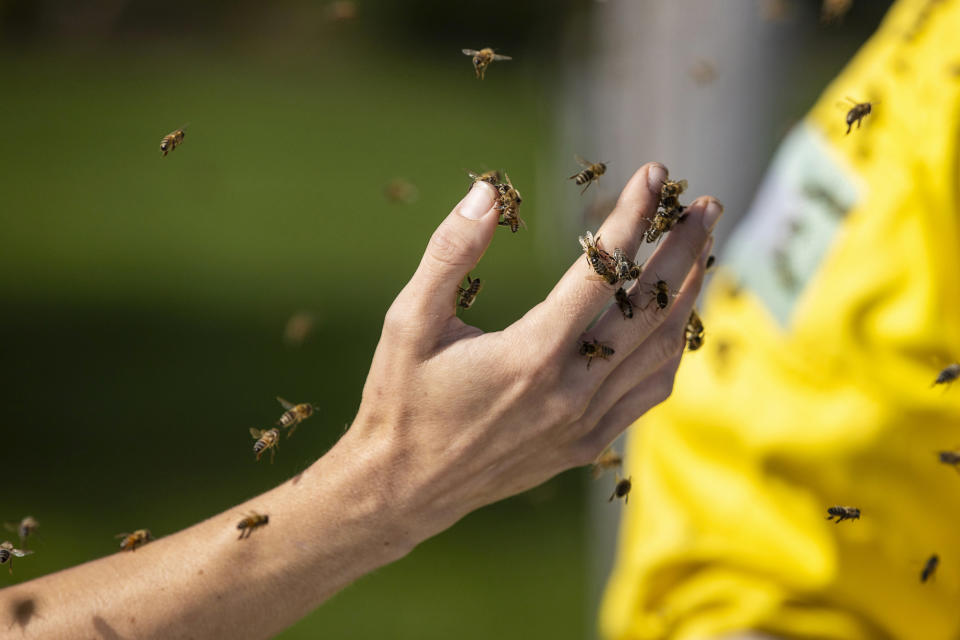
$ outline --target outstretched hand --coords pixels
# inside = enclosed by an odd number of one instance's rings
[[[684,328],[701,285],[713,229],[723,211],[714,198],[698,198],[686,209],[687,215],[660,244],[628,291],[637,303],[633,318],[626,319],[612,302],[615,287],[594,278],[589,262],[579,257],[544,300],[503,331],[486,333],[457,319],[454,303],[459,285],[478,262],[497,230],[496,190],[480,180],[433,233],[417,271],[390,307],[364,389],[359,413],[347,437],[376,445],[389,459],[384,489],[412,537],[422,539],[441,531],[470,511],[537,485],[568,468],[590,463],[613,439],[640,416],[670,395],[684,346]],[[635,173],[597,234],[604,249],[622,248],[628,256],[635,255],[648,220],[656,213],[661,184],[668,177],[664,166],[650,162]],[[597,339],[613,347],[614,354],[588,368],[578,349],[579,339]],[[665,310],[647,302],[658,279],[680,291]]]

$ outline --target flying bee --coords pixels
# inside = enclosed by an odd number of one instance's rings
[[[628,499],[631,488],[631,480],[632,476],[627,478],[620,478],[619,474],[615,474],[615,487],[613,492],[607,502],[611,502],[616,498],[623,498],[625,504],[628,503]]]
[[[495,208],[502,216],[502,220],[498,221],[499,225],[509,227],[513,233],[516,233],[520,227],[526,228],[526,224],[519,216],[519,207],[522,202],[522,198],[519,192],[512,184],[508,175],[504,171],[504,176],[505,182],[495,185],[499,195]]]
[[[845,99],[854,105],[847,111],[846,118],[847,129],[846,134],[849,134],[854,123],[856,123],[859,130],[862,119],[871,113],[872,109],[872,105],[877,103],[866,102],[860,103],[852,98],[848,97]],[[848,105],[840,103],[839,104],[845,107]]]
[[[709,255],[705,264],[705,271],[710,272],[714,268],[716,263],[716,258],[714,254]]]
[[[581,191],[581,195],[585,192],[594,181],[598,181],[599,177],[605,173],[607,167],[607,163],[590,163],[577,154],[573,154],[576,160],[584,169],[568,178],[575,180],[575,185],[585,185]]]
[[[629,295],[623,287],[619,287],[615,293],[615,297],[616,303],[626,319],[629,319],[633,317],[633,304]]]
[[[580,341],[578,348],[579,354],[587,358],[587,367],[589,370],[592,360],[595,358],[607,359],[615,353],[613,348],[594,339],[591,341]]]
[[[0,545],[0,564],[9,563],[8,569],[10,574],[13,575],[12,567],[13,561],[13,557],[23,557],[32,554],[33,551],[14,548],[13,544],[8,541],[3,541]]]
[[[466,277],[467,283],[467,287],[458,287],[458,306],[462,308],[467,309],[471,307],[482,286],[480,278],[472,279],[468,273]]]
[[[620,248],[615,248],[612,257],[615,272],[618,280],[634,280],[639,278],[642,267],[627,258],[625,252]]]
[[[611,447],[609,446],[597,457],[592,466],[592,474],[594,479],[599,478],[605,472],[612,469],[618,469],[622,464],[622,456]]]
[[[507,61],[513,59],[509,56],[496,54],[492,48],[487,47],[480,50],[462,49],[462,53],[468,56],[472,56],[472,62],[474,66],[477,78],[483,80],[486,68],[494,61]]]
[[[264,451],[270,448],[271,452],[271,464],[273,463],[280,438],[280,431],[276,428],[267,429],[262,430],[253,428],[250,428],[250,433],[256,440],[253,450],[256,454],[257,461],[259,461]]]
[[[256,513],[257,512],[250,512],[250,514],[245,516],[237,525],[237,529],[242,530],[237,540],[252,536],[253,530],[259,527],[267,525],[269,521],[269,516]]]
[[[185,136],[185,132],[183,128],[176,130],[162,138],[160,145],[160,149],[164,157],[171,151],[172,151],[183,142]]]
[[[646,309],[651,302],[656,302],[658,309],[665,309],[668,305],[671,297],[675,297],[677,293],[670,290],[668,285],[665,281],[661,279],[654,284],[649,291],[651,298],[643,308]]]
[[[579,243],[585,252],[585,256],[589,264],[596,274],[600,276],[611,284],[615,284],[617,278],[612,265],[610,255],[599,246],[599,235],[595,238],[589,230],[585,235],[578,238]]]
[[[843,506],[834,506],[827,509],[828,516],[825,518],[832,521],[835,517],[838,525],[841,521],[848,520],[858,520],[860,517],[860,509],[855,507]]]
[[[936,554],[932,554],[926,562],[920,576],[921,583],[925,583],[935,572],[939,563],[939,556]]]
[[[35,534],[39,524],[37,520],[31,516],[27,516],[18,522],[5,522],[4,526],[7,530],[12,531],[17,533],[22,547],[27,548],[27,540],[30,536]]]
[[[687,343],[687,348],[691,351],[695,351],[703,346],[704,338],[704,327],[701,319],[695,309],[691,309],[691,313],[685,328],[685,336]]]
[[[940,463],[952,466],[960,473],[960,451],[937,451],[939,461]]]
[[[931,385],[931,387],[940,384],[952,384],[960,375],[960,363],[954,363],[949,365],[941,371],[938,374],[935,380]]]
[[[135,551],[135,549],[153,540],[154,539],[149,529],[140,529],[130,533],[120,533],[113,537],[118,538],[122,538],[120,545],[121,550],[126,551]]]
[[[277,401],[281,404],[285,411],[278,420],[276,424],[281,427],[289,428],[288,437],[292,436],[299,423],[313,415],[314,411],[319,410],[318,406],[305,403],[295,405],[282,398],[277,395]]]

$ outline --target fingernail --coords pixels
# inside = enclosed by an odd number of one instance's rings
[[[486,182],[476,180],[468,193],[457,206],[457,210],[460,215],[471,220],[478,220],[493,207],[494,198],[494,188]]]
[[[648,187],[652,193],[659,194],[664,181],[668,178],[668,171],[665,166],[659,163],[653,163],[648,170]]]
[[[714,198],[708,198],[706,204],[704,212],[703,222],[705,229],[709,232],[711,232],[719,220],[723,212],[723,206],[719,201]]]

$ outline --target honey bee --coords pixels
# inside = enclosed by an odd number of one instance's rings
[[[620,287],[615,293],[615,297],[616,303],[626,319],[629,319],[633,317],[633,304],[629,295],[623,287]]]
[[[671,298],[677,296],[676,292],[671,291],[667,283],[661,279],[654,284],[649,291],[651,298],[643,308],[646,309],[650,303],[655,301],[659,309],[665,309],[668,305]]]
[[[185,136],[185,132],[183,128],[176,130],[162,138],[160,145],[160,150],[164,157],[171,151],[172,151],[183,142]]]
[[[674,225],[676,220],[669,215],[658,212],[649,222],[648,226],[643,233],[643,238],[645,242],[650,243],[656,242],[661,238],[663,234],[669,231]]]
[[[122,538],[120,545],[121,550],[126,551],[135,551],[135,549],[153,540],[154,539],[149,529],[140,529],[130,533],[120,533],[113,537],[118,538]]]
[[[474,66],[477,78],[483,80],[486,68],[494,61],[507,61],[513,59],[509,56],[496,54],[492,48],[487,47],[480,50],[462,49],[462,53],[468,56],[472,56],[472,62]]]
[[[709,255],[705,264],[705,271],[709,272],[714,268],[716,263],[716,258],[714,254]]]
[[[474,182],[481,181],[486,182],[495,187],[503,181],[502,175],[499,170],[492,170],[477,174],[468,170],[468,174]]]
[[[846,123],[848,127],[846,133],[849,134],[854,123],[856,123],[859,130],[862,119],[871,113],[873,103],[869,102],[860,103],[852,98],[848,97],[846,99],[854,105],[847,111],[846,118]]]
[[[402,178],[394,178],[387,183],[383,189],[383,195],[388,202],[395,204],[411,204],[417,201],[419,194],[417,187],[411,182]]]
[[[292,435],[299,423],[311,416],[320,407],[306,403],[303,403],[295,405],[282,398],[277,395],[277,401],[281,404],[285,411],[278,420],[276,424],[281,427],[289,428],[288,437]]]
[[[594,339],[591,341],[579,341],[579,354],[587,358],[587,367],[589,370],[592,360],[595,358],[607,359],[615,353],[613,348]]]
[[[250,428],[250,432],[253,438],[257,440],[254,445],[253,450],[256,454],[257,461],[259,461],[264,451],[270,448],[271,452],[271,464],[273,463],[280,438],[280,431],[276,428],[267,429],[262,430],[253,428]]]
[[[590,163],[577,154],[574,154],[576,160],[584,169],[568,178],[575,180],[575,185],[585,185],[581,191],[581,195],[587,190],[592,183],[605,173],[607,165],[606,163]]]
[[[7,530],[12,531],[17,533],[21,544],[26,550],[27,547],[27,540],[31,535],[35,534],[39,524],[37,520],[31,516],[27,516],[18,522],[5,522],[4,526]]]
[[[472,305],[482,286],[480,279],[472,279],[468,273],[466,277],[467,283],[467,287],[458,287],[458,306],[465,309],[469,309]]]
[[[683,179],[678,181],[664,180],[662,184],[659,205],[660,208],[667,212],[672,212],[678,209],[682,210],[682,205],[679,205],[678,198],[687,188],[688,184],[687,180]]]
[[[940,463],[952,466],[960,473],[960,451],[938,451],[938,458]]]
[[[269,522],[269,515],[262,515],[255,512],[250,512],[250,514],[245,516],[236,527],[241,530],[238,540],[252,535],[253,530],[259,527],[264,526]]]
[[[828,520],[832,520],[836,517],[836,523],[846,520],[858,520],[860,517],[860,509],[858,508],[846,506],[834,506],[827,509],[828,516],[825,518]]]
[[[933,575],[937,568],[939,563],[939,556],[936,554],[932,554],[926,562],[920,576],[921,583],[924,583]]]
[[[625,252],[620,248],[615,248],[612,257],[615,273],[618,279],[622,281],[638,279],[641,273],[642,266],[638,265],[626,257]]]
[[[704,338],[704,327],[701,319],[695,309],[692,309],[685,330],[685,335],[688,350],[695,351],[703,346]]]
[[[516,233],[520,227],[526,228],[526,224],[518,215],[519,206],[522,202],[522,198],[519,192],[512,184],[508,175],[504,171],[504,176],[505,182],[495,185],[499,194],[498,200],[494,208],[501,213],[502,220],[498,221],[499,225],[509,227],[513,233]]]
[[[585,256],[588,263],[597,275],[604,279],[611,285],[617,283],[617,277],[612,264],[610,255],[599,246],[599,236],[595,238],[589,230],[585,235],[578,238],[579,243],[585,252]]]
[[[850,9],[852,4],[853,0],[823,0],[821,7],[820,18],[821,24],[833,24],[842,22],[843,18]]]
[[[611,447],[613,446],[608,446],[596,459],[592,466],[592,474],[594,479],[598,478],[606,471],[619,468],[622,464],[622,456]]]
[[[10,574],[13,575],[12,567],[13,561],[13,557],[23,557],[32,554],[33,551],[14,548],[13,544],[8,541],[3,541],[0,545],[0,564],[9,563],[8,569]]]
[[[619,474],[615,474],[615,487],[613,492],[607,502],[611,502],[616,498],[623,498],[625,504],[628,503],[628,499],[631,488],[631,480],[632,476],[627,478],[620,478]]]
[[[952,384],[960,375],[960,363],[954,363],[949,365],[939,372],[931,387],[940,384]]]

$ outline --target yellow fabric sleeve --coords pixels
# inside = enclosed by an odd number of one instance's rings
[[[704,300],[705,347],[684,356],[672,397],[633,425],[627,448],[625,475],[633,478],[631,501],[624,507],[617,561],[601,610],[601,634],[608,639],[709,638],[750,629],[786,638],[960,638],[960,474],[937,460],[938,450],[960,449],[960,388],[930,388],[939,370],[960,358],[960,240],[957,195],[960,91],[960,1],[899,0],[877,31],[782,145],[749,213],[729,244]],[[872,102],[872,111],[846,135],[847,98]],[[862,519],[835,524],[824,518],[832,505],[858,506]],[[921,584],[920,571],[933,553],[941,556],[933,579]]]

